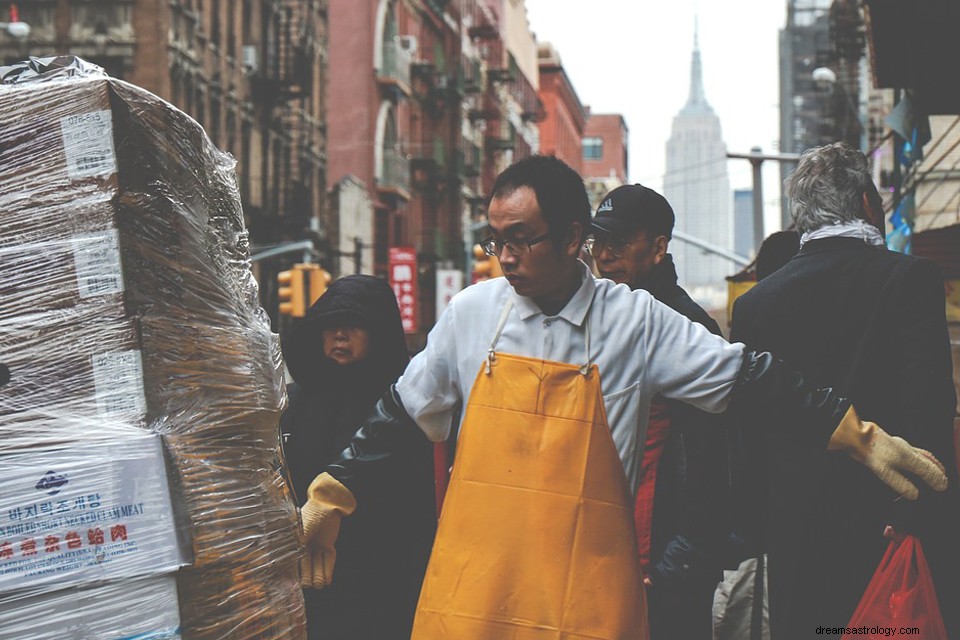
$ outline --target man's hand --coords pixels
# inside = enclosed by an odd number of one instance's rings
[[[890,436],[878,424],[861,421],[851,405],[829,441],[828,450],[843,450],[856,460],[866,466],[882,481],[901,496],[911,500],[918,499],[919,489],[903,473],[908,473],[919,478],[936,491],[944,491],[949,483],[943,466],[930,452],[911,446],[904,438]]]
[[[331,475],[324,473],[316,477],[307,490],[308,500],[301,510],[301,516],[305,546],[305,554],[301,561],[301,585],[306,588],[321,589],[331,583],[336,555],[335,544],[339,531],[342,517],[350,515],[356,509],[356,502],[352,493]]]

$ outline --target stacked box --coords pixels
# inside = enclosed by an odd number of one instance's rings
[[[303,614],[297,566],[300,549],[296,510],[281,472],[277,425],[285,397],[279,344],[258,301],[258,290],[250,272],[248,243],[231,157],[217,150],[196,122],[161,99],[75,59],[37,59],[0,70],[0,226],[0,363],[10,368],[10,382],[0,389],[0,455],[22,453],[52,445],[67,446],[140,428],[163,437],[180,532],[191,565],[178,573],[181,628],[183,638],[303,638]]]
[[[0,626],[0,640],[62,640],[69,639],[126,640],[182,640],[178,610],[176,580],[171,576],[160,576],[122,582],[112,582],[90,588],[76,587],[54,592],[30,596],[17,600],[17,616]],[[0,611],[9,606],[9,601],[0,595]]]
[[[4,473],[0,481],[0,596],[42,590],[55,590],[105,581],[175,572],[182,564],[160,437],[129,427],[124,434],[114,433],[107,438],[78,444],[51,446],[0,457]]]

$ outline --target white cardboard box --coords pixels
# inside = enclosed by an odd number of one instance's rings
[[[25,597],[15,594],[0,595],[0,640],[180,640],[180,622],[175,578],[171,576],[160,576],[136,580],[107,583],[90,588],[76,588]]]
[[[160,437],[130,427],[131,434],[53,449],[34,449],[0,458],[0,597],[9,592],[41,588],[51,591],[98,581],[170,573],[182,565]],[[95,436],[97,425],[92,421],[88,432]]]

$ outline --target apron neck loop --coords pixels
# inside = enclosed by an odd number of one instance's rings
[[[584,365],[580,367],[580,373],[585,376],[589,375],[592,364],[590,349],[590,337],[589,310],[584,318],[584,333],[585,341],[586,361]]]
[[[497,329],[489,348],[485,360],[485,372],[487,375],[491,374],[492,366],[496,359],[496,347],[508,317],[513,305],[513,300],[508,300],[502,312],[498,322]],[[589,309],[583,320],[585,344],[586,358],[586,362],[579,368],[579,372],[584,376],[588,376],[592,366],[592,362],[590,350],[590,336]]]
[[[496,358],[496,346],[513,305],[513,300],[508,300],[503,310],[499,319],[496,332],[487,354],[485,365],[485,372],[488,376],[491,372],[492,365]]]

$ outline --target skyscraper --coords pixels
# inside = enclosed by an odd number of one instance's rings
[[[691,67],[690,90],[687,102],[674,118],[671,135],[666,146],[666,171],[663,192],[676,213],[676,230],[722,249],[731,249],[732,235],[731,197],[727,167],[726,146],[722,138],[720,120],[705,98],[702,69],[698,40],[695,33]],[[728,260],[705,252],[701,249],[678,239],[671,243],[671,251],[675,255],[680,283],[688,288],[710,287],[721,288],[725,279],[735,268]]]

